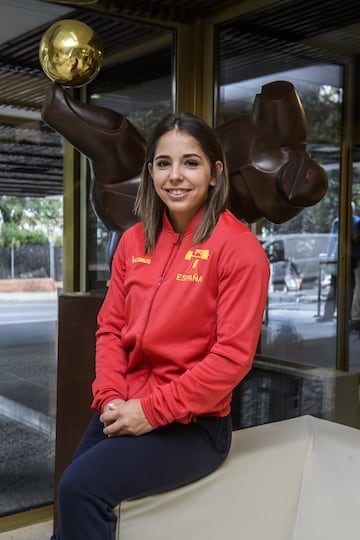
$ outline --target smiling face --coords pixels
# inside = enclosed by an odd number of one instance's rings
[[[207,199],[210,185],[215,185],[216,180],[211,174],[210,162],[195,138],[186,133],[174,129],[160,137],[156,149],[153,162],[148,164],[149,172],[153,180],[156,192],[168,209],[169,218],[176,232],[183,233],[190,221]],[[222,171],[222,162],[218,161],[216,165],[218,172]]]

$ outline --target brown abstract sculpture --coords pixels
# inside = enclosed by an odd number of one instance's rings
[[[276,224],[287,221],[306,207],[314,205],[323,197],[327,189],[327,176],[324,170],[306,151],[306,120],[302,105],[293,84],[285,81],[276,81],[263,86],[260,94],[256,95],[251,113],[234,119],[221,125],[217,130],[227,158],[231,185],[230,195],[231,209],[238,218],[250,222],[265,217]],[[112,245],[124,230],[136,221],[133,210],[146,143],[133,125],[120,113],[96,105],[80,103],[54,82],[49,91],[42,110],[43,121],[53,128],[89,159],[93,173],[91,198],[96,213],[113,236]]]
[[[91,197],[95,212],[109,231],[122,231],[136,221],[133,208],[139,181],[139,177],[145,155],[146,144],[144,139],[132,124],[122,115],[109,109],[93,105],[85,104],[73,98],[60,86],[53,84],[50,88],[43,106],[42,117],[45,123],[52,127],[88,158],[91,166],[92,176]]]
[[[297,215],[302,210],[319,202],[327,190],[327,176],[324,170],[306,151],[306,118],[300,99],[293,85],[285,81],[276,81],[263,86],[260,94],[256,95],[252,110],[248,116],[238,117],[223,124],[217,130],[227,158],[231,185],[231,208],[237,217],[252,222],[264,216],[274,223],[282,223]]]

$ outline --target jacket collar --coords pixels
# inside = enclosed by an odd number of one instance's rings
[[[193,217],[187,227],[185,232],[184,232],[183,236],[191,234],[192,236],[198,227],[205,212],[206,208],[204,204]],[[177,234],[174,230],[167,213],[167,209],[165,207],[163,215],[163,229],[168,231],[175,235],[180,236],[178,232]]]

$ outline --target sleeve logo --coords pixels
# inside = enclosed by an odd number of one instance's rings
[[[133,255],[132,258],[132,264],[138,263],[145,264],[151,264],[151,258],[141,257],[137,257]]]

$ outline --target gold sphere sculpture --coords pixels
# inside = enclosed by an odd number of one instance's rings
[[[94,30],[84,23],[78,20],[69,19],[65,19],[55,23],[46,30],[41,39],[39,49],[39,57],[40,63],[45,74],[53,81],[65,87],[80,87],[85,85],[95,78],[99,71],[103,60],[103,52],[101,42]]]

